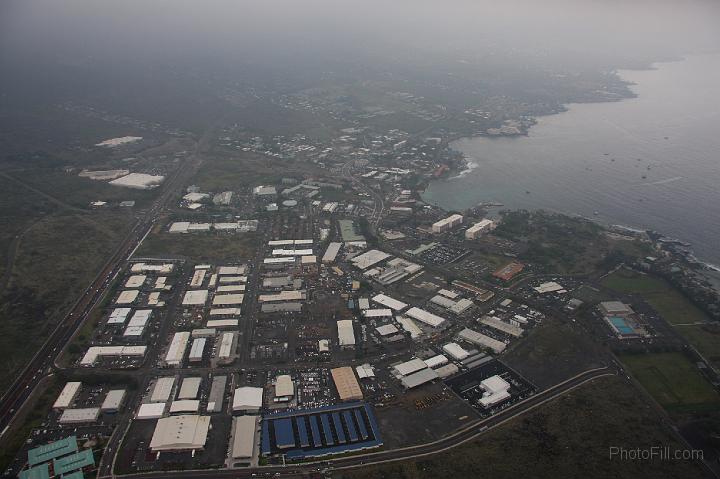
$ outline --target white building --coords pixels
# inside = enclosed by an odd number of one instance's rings
[[[339,345],[342,347],[354,347],[355,343],[355,339],[352,320],[343,320],[337,321],[338,335]]]
[[[460,361],[468,357],[469,353],[459,345],[451,342],[444,345],[442,350],[444,351],[456,360]]]
[[[463,216],[458,214],[454,214],[436,222],[432,226],[432,233],[442,233],[450,230],[462,224],[463,220]]]
[[[150,449],[155,452],[168,451],[175,451],[198,450],[203,449],[205,445],[210,425],[210,416],[190,415],[180,415],[159,419],[158,421],[150,443]]]
[[[232,408],[233,412],[259,412],[263,404],[263,388],[246,386],[237,388],[234,392],[233,399],[233,404]]]
[[[165,363],[170,366],[179,366],[181,363],[190,338],[190,332],[176,332],[174,335],[165,358]]]
[[[510,388],[510,384],[499,376],[496,375],[481,381],[480,385],[485,390],[482,397],[479,401],[483,407],[487,407],[495,405],[509,398],[510,396],[509,390]]]
[[[92,423],[97,421],[100,413],[100,408],[80,408],[78,409],[65,409],[60,417],[58,423],[63,424]]]
[[[240,416],[233,419],[233,432],[232,455],[232,459],[250,459],[253,457],[258,427],[260,418],[257,416]]]
[[[151,402],[159,402],[166,403],[170,397],[175,381],[175,377],[162,377],[157,379],[153,388],[150,399]]]
[[[488,219],[484,219],[479,222],[473,225],[465,231],[465,238],[469,240],[473,240],[490,231],[494,226],[494,222]]]
[[[115,389],[108,392],[100,408],[102,412],[117,412],[121,407],[126,395],[126,389]]]
[[[53,409],[64,409],[70,407],[81,387],[81,382],[67,382],[53,405]]]
[[[288,399],[294,397],[294,384],[290,375],[281,375],[276,378],[275,389],[275,397],[278,399]]]
[[[410,317],[419,321],[432,327],[438,327],[444,323],[445,319],[421,309],[416,307],[412,307],[414,308],[409,309],[405,314]]]

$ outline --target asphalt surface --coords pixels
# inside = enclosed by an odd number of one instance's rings
[[[124,478],[141,479],[171,479],[181,477],[191,478],[198,477],[238,478],[268,475],[289,477],[306,476],[313,473],[329,473],[343,470],[408,460],[434,455],[453,448],[479,437],[498,426],[561,396],[590,381],[600,377],[617,375],[617,371],[609,368],[599,368],[584,372],[568,380],[516,404],[486,419],[478,421],[439,440],[421,445],[356,455],[342,458],[282,466],[268,466],[243,469],[221,470],[167,471],[132,474],[120,476]]]

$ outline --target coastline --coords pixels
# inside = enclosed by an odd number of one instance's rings
[[[426,192],[432,182],[439,181],[451,182],[464,177],[480,167],[480,162],[473,158],[469,157],[467,153],[461,149],[457,148],[457,143],[465,140],[492,139],[510,139],[529,136],[531,128],[536,125],[538,119],[569,112],[573,105],[595,104],[620,102],[624,100],[638,98],[639,94],[633,89],[638,83],[627,79],[622,75],[626,72],[658,71],[662,65],[685,62],[692,57],[708,55],[718,55],[720,52],[702,52],[700,53],[688,54],[681,57],[650,62],[644,67],[639,66],[635,68],[623,68],[612,71],[627,87],[631,94],[621,98],[601,98],[595,101],[574,102],[563,104],[562,110],[534,116],[531,124],[520,134],[510,135],[506,134],[496,135],[478,134],[474,135],[457,135],[447,140],[447,147],[461,154],[463,163],[461,168],[456,168],[451,175],[440,178],[429,178],[420,196],[423,201],[427,201]],[[683,257],[692,264],[701,266],[709,270],[720,272],[720,267],[715,262],[696,257],[690,243],[678,240],[649,228],[638,227],[632,224],[628,226],[607,221],[570,211],[563,211],[553,208],[539,207],[528,209],[541,210],[561,214],[580,217],[606,228],[617,227],[637,232],[652,233],[666,241],[681,244],[686,251]],[[505,203],[502,198],[491,198],[493,202]],[[659,183],[669,182],[667,180],[663,180]],[[473,208],[475,205],[466,207]]]

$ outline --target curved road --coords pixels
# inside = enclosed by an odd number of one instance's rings
[[[175,479],[179,477],[192,478],[200,477],[213,478],[236,478],[269,475],[292,477],[315,472],[330,472],[415,459],[440,453],[476,439],[490,430],[563,395],[568,393],[584,384],[600,377],[617,375],[617,371],[609,368],[598,368],[589,370],[522,401],[488,418],[478,421],[434,442],[408,447],[356,455],[335,459],[280,466],[271,466],[240,469],[179,471],[164,471],[123,475],[117,477],[137,479]],[[107,478],[113,476],[99,476]]]

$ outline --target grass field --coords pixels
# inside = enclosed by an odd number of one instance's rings
[[[200,261],[219,262],[225,262],[250,258],[254,255],[257,239],[257,233],[245,233],[231,234],[215,233],[183,234],[171,234],[156,228],[144,241],[136,253],[136,256],[182,257]]]
[[[75,214],[62,210],[36,221],[26,232],[18,249],[8,287],[0,295],[0,386],[5,386],[18,368],[22,367],[58,321],[80,295],[83,288],[89,284],[107,259],[109,251],[113,250],[129,227],[130,216],[111,211]]]
[[[431,457],[337,474],[333,477],[355,479],[405,478],[409,479],[460,478],[491,478],[496,479],[526,477],[536,478],[581,477],[586,479],[603,478],[671,477],[696,478],[704,477],[704,472],[697,463],[678,461],[622,461],[609,459],[609,446],[620,446],[628,448],[645,448],[661,445],[679,449],[684,448],[670,430],[661,425],[657,412],[643,403],[635,388],[619,377],[598,379],[553,402],[509,422],[486,434],[483,438]]]
[[[710,323],[710,318],[680,293],[662,279],[627,270],[619,270],[603,280],[603,286],[621,293],[636,294],[642,298],[655,309],[660,316],[673,326],[691,344],[709,361],[713,362],[716,366],[720,366],[720,331]]]
[[[623,355],[619,357],[636,378],[656,401],[671,412],[713,411],[720,407],[720,396],[702,376],[691,362],[682,353],[647,353],[649,354]]]

